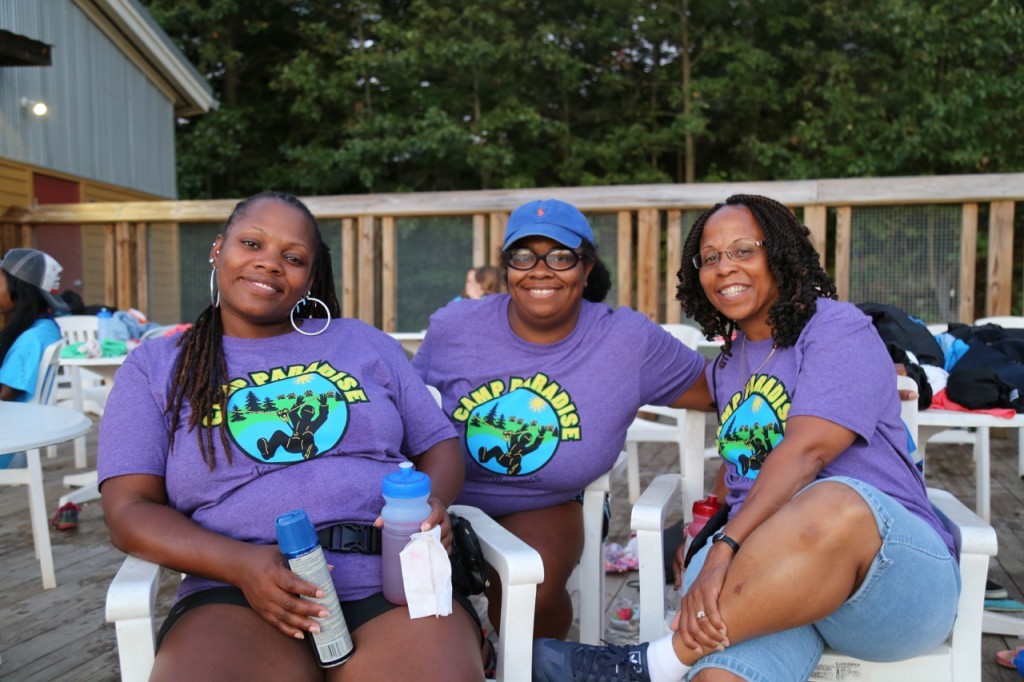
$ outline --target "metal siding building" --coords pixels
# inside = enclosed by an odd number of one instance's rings
[[[0,217],[13,207],[49,204],[134,201],[176,197],[175,118],[205,113],[216,106],[211,88],[136,0],[0,0]],[[132,276],[113,271],[113,225],[42,225],[29,232],[9,223],[0,226],[0,252],[21,245],[46,250],[63,265],[61,288],[75,291],[89,304],[112,304],[118,280]],[[146,227],[137,237],[150,239],[149,271],[174,284],[149,293],[153,318],[174,321],[181,315],[175,274],[178,262],[177,223]],[[24,102],[43,101],[49,109],[43,117],[30,113]]]
[[[0,68],[0,158],[162,197],[177,197],[174,146],[174,122],[177,109],[207,110],[212,104],[212,97],[205,102],[182,102],[173,84],[160,82],[158,66],[153,66],[139,43],[147,39],[165,42],[158,48],[181,61],[180,69],[209,93],[208,87],[134,0],[76,0],[0,0],[0,28],[52,45],[52,67]],[[44,101],[50,110],[44,117],[35,117],[22,106],[22,99]],[[134,18],[148,36],[131,36],[131,26],[116,26],[120,13]]]

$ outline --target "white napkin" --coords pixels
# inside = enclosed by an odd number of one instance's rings
[[[452,613],[452,595],[451,564],[447,553],[440,540],[441,526],[435,526],[429,530],[413,534],[408,544],[400,553],[404,588],[411,619],[429,616],[446,616]]]

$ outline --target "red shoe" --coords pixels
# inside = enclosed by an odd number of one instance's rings
[[[1017,669],[1013,661],[1019,652],[1024,651],[1024,647],[1018,647],[1015,649],[1005,650],[997,652],[996,657],[996,661],[1000,666],[1014,670]]]
[[[74,530],[78,528],[78,518],[80,507],[72,502],[68,502],[59,508],[50,523],[51,527],[60,531]]]

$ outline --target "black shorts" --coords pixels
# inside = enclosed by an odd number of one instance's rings
[[[157,635],[156,646],[158,650],[163,639],[179,619],[190,610],[208,604],[228,604],[251,608],[239,587],[226,586],[206,589],[190,594],[174,604]],[[353,632],[370,620],[399,606],[388,601],[381,592],[362,599],[340,602],[348,630]],[[483,643],[482,624],[474,607],[466,596],[453,590],[453,600],[469,613],[476,623],[481,634],[481,646]]]

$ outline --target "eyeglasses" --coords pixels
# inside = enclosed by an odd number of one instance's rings
[[[523,247],[509,250],[504,253],[505,263],[512,269],[524,271],[533,269],[542,260],[551,271],[565,271],[574,268],[581,259],[581,255],[572,249],[562,248],[556,248],[543,255],[539,255],[531,249]]]
[[[706,250],[695,255],[691,261],[696,269],[716,266],[724,253],[731,261],[738,262],[747,260],[759,253],[759,248],[766,245],[767,241],[743,240],[736,240],[729,249],[724,251]]]

